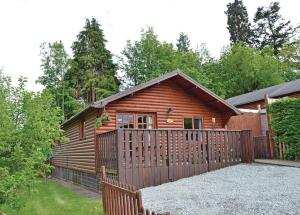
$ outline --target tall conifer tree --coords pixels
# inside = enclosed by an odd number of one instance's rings
[[[227,11],[224,12],[227,16],[227,28],[229,31],[230,35],[230,39],[232,43],[243,42],[247,44],[251,45],[251,37],[252,33],[251,29],[251,25],[249,21],[247,10],[242,1],[243,0],[236,0],[232,3],[227,4]]]
[[[181,52],[188,52],[190,49],[190,41],[187,34],[185,34],[182,32],[181,32],[177,41],[176,47],[177,45],[177,50]]]
[[[289,42],[296,32],[296,28],[292,27],[289,21],[285,21],[279,13],[280,7],[278,2],[272,2],[269,7],[258,7],[254,20],[255,24],[255,43],[256,47],[262,49],[266,47],[270,47],[273,49],[273,53],[276,57],[284,45]]]
[[[100,25],[96,19],[92,18],[93,19],[86,19],[86,23],[83,30],[77,35],[77,40],[73,43],[72,48],[74,56],[71,69],[67,77],[72,79],[74,86],[77,90],[77,97],[83,99],[87,103],[91,103],[97,100],[111,95],[117,92],[120,84],[116,76],[117,66],[113,62],[112,55],[105,45],[106,41]]]

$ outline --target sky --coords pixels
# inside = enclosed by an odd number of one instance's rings
[[[20,76],[28,77],[27,89],[34,91],[42,90],[42,86],[34,82],[43,74],[40,68],[40,44],[44,42],[52,42],[61,40],[72,57],[71,46],[77,35],[84,25],[86,18],[96,17],[102,27],[107,41],[107,47],[115,56],[119,56],[126,44],[127,40],[139,40],[141,29],[152,26],[161,41],[167,41],[175,44],[180,32],[185,32],[189,36],[193,49],[205,42],[212,56],[218,57],[223,47],[229,44],[229,34],[227,28],[227,18],[224,12],[229,0],[125,0],[14,0],[0,0],[0,66],[6,74],[11,75],[15,84]],[[280,0],[282,16],[294,25],[300,24],[300,0]],[[243,0],[247,8],[250,20],[252,20],[257,7],[269,5],[272,0]]]

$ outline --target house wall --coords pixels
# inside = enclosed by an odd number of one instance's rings
[[[237,105],[236,107],[238,108],[249,109],[257,109],[257,106],[260,105],[261,105],[261,108],[265,108],[265,100],[261,100],[259,101],[253,102],[241,105]],[[295,92],[297,93],[294,93],[278,97],[273,97],[275,98],[279,98],[289,96],[287,97],[296,98],[300,98],[300,92]]]
[[[68,139],[68,141],[64,143],[58,144],[54,149],[52,161],[52,164],[56,167],[53,172],[53,176],[64,179],[73,181],[74,182],[94,189],[97,184],[96,180],[95,159],[95,120],[97,115],[97,111],[95,110],[90,112],[85,115],[85,137],[80,140],[79,133],[79,129],[80,119],[76,120],[64,127],[64,134]]]
[[[237,108],[248,109],[258,109],[258,105],[260,105],[262,109],[265,108],[265,101],[263,100],[259,101],[253,102],[250,103],[236,106]]]
[[[111,116],[111,121],[104,125],[99,130],[98,128],[97,133],[101,133],[116,129],[116,120],[117,112],[124,112],[128,111],[135,112],[149,112],[157,114],[157,128],[183,128],[183,116],[195,116],[203,118],[203,128],[212,128],[212,118],[216,118],[216,128],[223,128],[228,115],[220,113],[221,112],[211,107],[192,95],[185,92],[182,88],[171,81],[167,80],[146,89],[139,91],[134,94],[108,104],[105,108],[105,112]],[[167,113],[168,107],[173,109],[172,113]],[[173,123],[168,123],[166,119],[173,120]]]

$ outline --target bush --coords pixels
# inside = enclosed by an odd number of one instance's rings
[[[26,79],[21,78],[18,87],[13,87],[9,77],[3,76],[0,71],[0,215],[4,205],[8,205],[12,208],[19,209],[25,204],[26,199],[22,198],[20,193],[25,190],[29,191],[34,190],[35,185],[39,178],[45,175],[46,172],[50,171],[51,166],[44,162],[52,155],[52,148],[56,142],[63,141],[62,131],[60,125],[62,118],[61,110],[53,105],[53,96],[46,92],[41,94],[29,92],[25,90]]]
[[[292,98],[287,99],[283,99],[276,102],[272,104],[268,107],[268,110],[271,115],[271,126],[275,135],[275,140],[277,143],[282,142],[289,146],[286,155],[287,159],[294,159],[300,156],[300,99]]]

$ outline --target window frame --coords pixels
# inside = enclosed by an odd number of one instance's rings
[[[121,114],[122,114],[122,126],[124,126],[124,114],[133,114],[134,120],[133,118],[134,124],[133,129],[139,129],[138,126],[141,123],[138,123],[138,115],[152,115],[152,129],[158,128],[157,127],[157,114],[156,112],[152,112],[136,111],[125,111],[119,110],[121,111],[116,111],[116,120],[115,125],[116,129],[119,129],[118,115]],[[122,129],[128,129],[126,128],[119,128]],[[144,128],[139,128],[142,129],[146,129]]]
[[[122,128],[119,129],[125,129],[124,126],[124,115],[129,115],[127,116],[133,115],[133,129],[135,126],[135,114],[132,112],[116,112],[116,127],[118,130],[119,126],[119,123],[118,118],[120,113],[122,116]],[[129,119],[128,117],[128,121],[127,125],[129,126],[130,122],[129,124]],[[126,128],[129,129],[129,128],[130,127]]]
[[[199,130],[204,129],[203,126],[204,128],[203,124],[204,126],[204,118],[201,116],[183,116],[182,119],[182,125],[183,129],[187,130],[189,130],[184,128],[185,125],[184,120],[187,118],[191,118],[192,120],[192,130]],[[195,129],[195,119],[200,119],[201,121],[201,128],[197,129]]]
[[[79,139],[81,140],[85,138],[86,136],[86,127],[85,129],[86,125],[86,121],[85,118],[81,118],[79,122]]]

